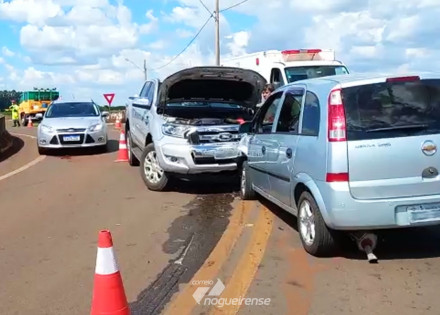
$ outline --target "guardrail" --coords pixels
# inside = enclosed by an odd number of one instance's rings
[[[3,136],[3,134],[6,130],[6,120],[5,116],[0,114],[0,135]]]
[[[4,115],[0,115],[0,154],[4,152],[9,149],[12,145],[12,139],[9,133],[7,132],[6,127],[6,118]]]

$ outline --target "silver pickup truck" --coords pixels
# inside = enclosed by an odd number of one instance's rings
[[[126,134],[130,165],[140,165],[141,176],[150,190],[160,191],[166,188],[171,177],[229,171],[237,171],[237,159],[241,153],[237,148],[240,140],[239,127],[241,122],[252,119],[254,106],[260,101],[262,90],[267,81],[259,74],[251,70],[228,67],[193,67],[178,72],[161,81],[157,79],[145,82],[139,94],[130,98],[126,110]]]

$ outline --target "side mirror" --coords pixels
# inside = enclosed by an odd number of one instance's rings
[[[284,85],[280,82],[273,82],[272,84],[275,90]]]
[[[150,106],[150,103],[149,99],[145,98],[139,98],[134,101],[134,104],[141,106],[148,107]]]
[[[139,95],[137,94],[134,95],[129,97],[130,100],[133,100],[139,98]]]
[[[103,111],[101,114],[102,117],[107,118],[109,117],[109,112],[107,111]]]
[[[252,122],[244,122],[244,123],[240,125],[239,129],[239,133],[242,134],[246,133],[250,133],[251,131],[252,126]]]

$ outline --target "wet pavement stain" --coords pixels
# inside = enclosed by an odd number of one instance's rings
[[[170,300],[174,293],[178,292],[178,285],[182,283],[188,283],[210,254],[223,234],[228,225],[232,209],[231,205],[237,194],[229,191],[227,186],[218,186],[212,190],[212,184],[208,190],[204,185],[205,194],[200,194],[184,207],[185,215],[178,218],[172,223],[168,230],[169,238],[163,245],[163,251],[168,254],[175,254],[176,258],[172,260],[168,264],[149,287],[139,294],[137,301],[130,304],[132,314],[159,314]],[[221,193],[222,189],[228,193]]]

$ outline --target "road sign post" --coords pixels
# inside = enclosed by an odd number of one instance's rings
[[[108,104],[110,107],[112,103],[115,95],[114,93],[106,93],[108,94],[103,94],[104,97],[108,103]]]

